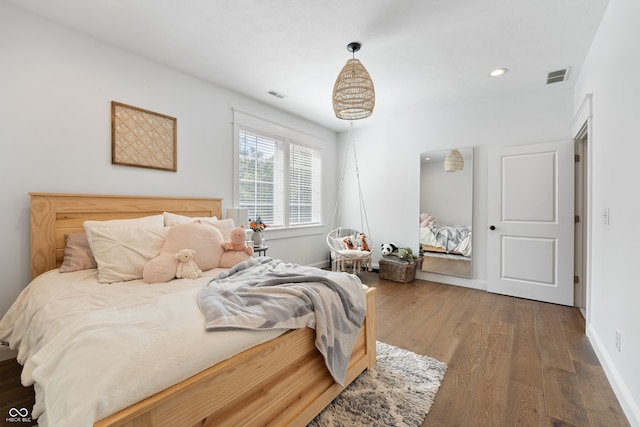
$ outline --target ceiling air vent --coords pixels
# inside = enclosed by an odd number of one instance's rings
[[[275,97],[281,99],[283,99],[287,96],[285,95],[280,93],[272,89],[265,92]]]
[[[569,69],[570,68],[566,68],[560,70],[549,72],[547,76],[547,84],[557,83],[566,81],[568,79]]]

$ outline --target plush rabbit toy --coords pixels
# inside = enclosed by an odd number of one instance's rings
[[[195,251],[188,249],[181,249],[175,256],[179,261],[176,272],[176,278],[185,278],[194,279],[199,277],[202,272],[198,267],[193,258]]]

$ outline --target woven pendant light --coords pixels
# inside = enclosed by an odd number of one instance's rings
[[[464,167],[464,161],[463,157],[460,152],[456,149],[451,150],[445,159],[444,164],[444,168],[446,172],[453,172],[462,171]]]
[[[333,106],[336,117],[346,120],[356,120],[368,117],[372,114],[375,104],[375,95],[373,83],[367,71],[358,59],[353,58],[348,60],[338,76],[333,89]],[[347,49],[351,52],[355,53],[360,49],[361,45],[357,42],[353,42],[348,45]]]

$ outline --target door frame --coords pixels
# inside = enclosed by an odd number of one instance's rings
[[[591,194],[592,194],[593,136],[592,128],[593,126],[593,94],[590,93],[586,95],[576,113],[571,124],[571,133],[574,137],[574,141],[578,141],[586,136],[586,157],[584,165],[585,169],[584,180],[583,184],[585,187],[584,213],[586,218],[584,222],[583,247],[584,254],[583,259],[584,289],[586,293],[585,302],[585,309],[586,313],[581,311],[585,318],[587,330],[591,322],[591,298],[592,232],[593,210]]]
[[[574,306],[578,307],[584,318],[586,318],[586,257],[587,223],[588,218],[587,211],[587,205],[589,197],[586,187],[588,168],[588,133],[586,123],[574,139],[575,155],[575,174],[574,187],[575,213],[576,221],[574,225],[575,229],[574,236],[574,275],[577,280],[575,280],[574,297]]]

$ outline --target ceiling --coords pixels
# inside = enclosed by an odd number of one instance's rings
[[[331,102],[333,85],[340,70],[352,55],[347,49],[348,42],[359,41],[363,47],[355,55],[369,71],[376,89],[376,107],[372,116],[358,122],[361,127],[392,120],[409,110],[427,110],[464,102],[483,102],[492,98],[520,97],[573,85],[609,0],[245,0],[241,1],[217,0],[4,0],[20,8],[171,67],[295,114],[337,131],[344,131],[349,124],[335,117]],[[549,72],[569,67],[568,81],[546,85],[546,79]],[[510,71],[499,79],[487,76],[496,67],[506,67]],[[281,99],[268,94],[271,89],[286,97]]]

